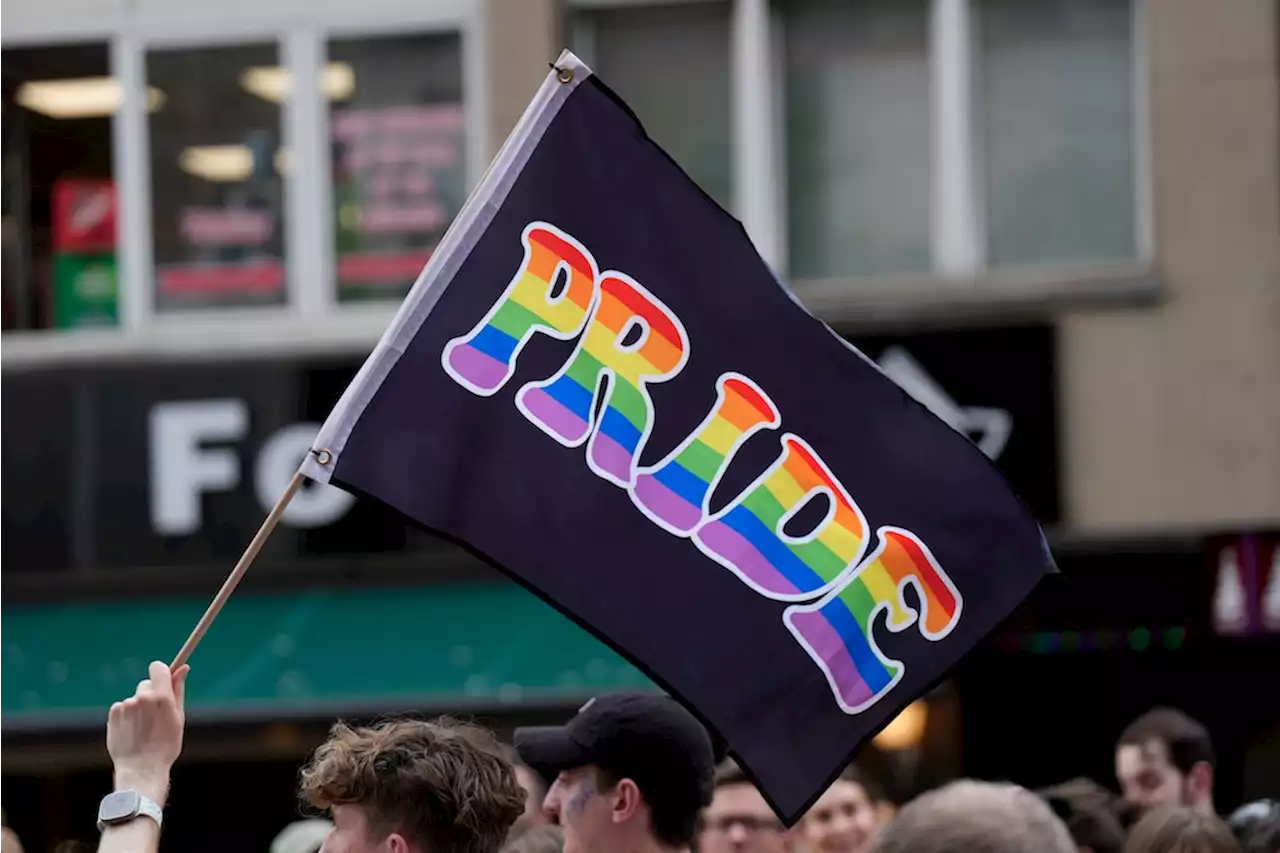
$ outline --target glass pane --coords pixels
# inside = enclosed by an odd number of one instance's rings
[[[337,285],[339,300],[400,299],[405,295],[467,197],[460,38],[455,34],[434,34],[330,42],[325,84],[330,99]]]
[[[155,50],[147,54],[147,83],[163,93],[164,104],[150,115],[150,139],[156,298],[157,310],[276,304],[286,301],[283,255],[283,169],[287,168],[287,153],[280,148],[280,104],[290,84],[279,64],[275,44]]]
[[[930,269],[930,93],[927,32],[928,4],[919,0],[789,0],[781,5],[785,22],[788,187],[790,268],[793,278],[898,274]]]
[[[575,46],[604,82],[629,104],[651,137],[721,206],[733,211],[732,174],[730,56],[730,3],[701,2],[681,4],[581,11],[574,18]]]
[[[1061,262],[1125,258],[1135,252],[1134,202],[1132,21],[1130,3],[1119,0],[982,0],[980,11],[983,104],[983,137],[986,141],[989,253],[991,264]]]
[[[111,116],[120,104],[120,86],[108,76],[108,50],[105,44],[3,49],[3,256],[3,330],[115,326],[117,320],[116,229],[115,187],[112,178]]]

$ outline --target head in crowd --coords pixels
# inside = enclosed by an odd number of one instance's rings
[[[565,726],[519,729],[514,742],[522,760],[552,782],[544,801],[544,809],[564,829],[565,853],[627,852],[683,849],[692,843],[700,811],[711,802],[714,761],[711,741],[705,729],[688,711],[666,696],[644,693],[622,693],[598,697],[587,703]]]
[[[324,843],[321,853],[498,853],[512,825],[523,811],[525,798],[510,764],[501,757],[498,744],[488,730],[443,718],[433,722],[404,719],[356,729],[338,722],[301,773],[301,794],[313,807],[330,810],[335,827]]]
[[[1075,853],[1076,848],[1064,824],[1053,813],[1043,799],[1016,785],[960,780],[921,795],[901,808],[893,820],[881,831],[871,849],[877,853],[1040,853]]]
[[[1122,853],[1125,840],[1125,833],[1113,807],[1113,796],[1107,789],[1089,779],[1079,778],[1037,792],[1065,824],[1080,853]]]
[[[1248,803],[1237,808],[1228,819],[1227,823],[1244,853],[1280,853],[1280,802],[1268,798]]]
[[[714,779],[714,791],[711,803],[703,812],[699,828],[697,850],[701,853],[789,853],[793,848],[793,836],[784,827],[759,791],[735,761],[728,759],[717,768]]]
[[[1115,771],[1124,799],[1138,817],[1146,811],[1159,806],[1187,806],[1213,814],[1214,752],[1207,728],[1181,711],[1169,708],[1156,708],[1135,720],[1120,734],[1115,753]]]
[[[1215,815],[1192,807],[1161,806],[1148,811],[1131,829],[1123,853],[1240,853],[1241,849],[1225,823]]]
[[[526,829],[522,832],[512,837],[502,849],[502,853],[562,853],[564,846],[563,832],[559,826],[540,824]]]
[[[512,827],[510,836],[514,838],[532,827],[547,824],[548,820],[542,808],[542,804],[546,793],[547,785],[537,772],[522,762],[515,749],[504,744],[502,748],[502,754],[513,766],[518,783],[526,795],[524,812]]]
[[[306,819],[290,823],[274,838],[269,849],[269,853],[319,853],[327,837],[334,827],[330,821],[319,819]]]
[[[854,765],[849,765],[841,775],[820,797],[802,819],[800,829],[807,848],[816,853],[858,853],[868,849],[882,823],[879,805],[884,798],[880,788]]]
[[[51,849],[49,853],[93,853],[93,848],[87,843],[81,840],[75,839],[68,839],[57,842]]]
[[[23,847],[16,833],[6,825],[0,831],[0,853],[23,853]]]

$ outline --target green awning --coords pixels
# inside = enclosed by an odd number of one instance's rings
[[[236,594],[193,656],[187,713],[192,720],[442,710],[481,712],[575,703],[604,690],[653,687],[639,671],[551,607],[511,582],[351,589],[315,589],[285,594]],[[3,689],[0,702],[5,730],[102,724],[110,703],[132,693],[151,659],[169,659],[209,603],[202,597],[3,605]]]

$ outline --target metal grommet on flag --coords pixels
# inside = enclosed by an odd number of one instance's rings
[[[558,81],[563,84],[567,84],[573,81],[574,77],[574,71],[572,67],[557,67],[556,69]]]
[[[328,466],[332,460],[332,453],[327,448],[313,451],[319,464],[323,466]]]

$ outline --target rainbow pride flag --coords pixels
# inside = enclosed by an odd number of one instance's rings
[[[793,824],[871,736],[938,680],[1055,568],[1038,524],[982,451],[911,398],[791,297],[757,254],[740,224],[705,195],[647,136],[628,108],[575,56],[565,53],[415,285],[387,332],[322,428],[302,471],[309,477],[385,503],[426,529],[457,540],[608,643],[694,711],[737,757],[784,821]]]

